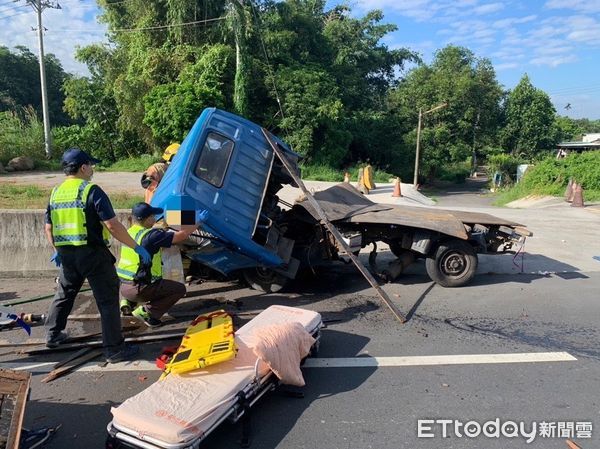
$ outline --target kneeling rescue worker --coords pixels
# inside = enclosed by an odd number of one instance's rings
[[[179,282],[162,278],[162,261],[161,248],[168,248],[187,239],[207,217],[208,211],[196,211],[196,226],[188,226],[184,230],[174,231],[158,228],[152,228],[156,221],[155,215],[163,213],[163,209],[153,207],[144,202],[139,202],[132,209],[132,216],[134,223],[127,231],[132,238],[152,255],[151,265],[143,263],[137,253],[126,247],[122,247],[117,272],[121,280],[120,295],[133,303],[142,303],[131,312],[133,316],[148,326],[153,327],[162,325],[160,318],[165,313],[180,299],[185,295],[186,291],[185,285]]]
[[[132,358],[138,353],[138,347],[124,344],[121,326],[119,303],[119,281],[114,265],[115,259],[108,247],[108,238],[110,234],[145,260],[150,261],[152,257],[144,248],[136,243],[117,219],[109,198],[100,187],[90,182],[94,172],[94,167],[99,161],[80,149],[74,148],[64,152],[61,163],[67,180],[52,190],[46,214],[45,235],[55,251],[51,259],[60,269],[58,287],[49,311],[46,323],[47,334],[46,346],[53,349],[68,340],[68,335],[64,330],[76,297],[87,278],[99,310],[101,319],[103,346],[107,362],[113,363]]]

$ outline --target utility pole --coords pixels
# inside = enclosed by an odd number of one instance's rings
[[[422,121],[422,108],[419,108],[417,134],[415,163],[413,183],[413,186],[416,186],[418,182],[418,174],[420,154],[420,136]]]
[[[473,134],[472,155],[472,159],[471,176],[475,176],[475,174],[477,171],[477,167],[478,163],[477,159],[476,142],[476,131],[477,131],[480,119],[480,111],[478,111],[477,114],[475,123],[473,129]]]
[[[419,161],[420,157],[420,138],[422,122],[423,117],[428,114],[448,106],[447,101],[430,109],[424,112],[423,113],[422,108],[419,108],[418,124],[417,131],[416,153],[415,158],[415,167],[414,172],[413,185],[416,186],[418,182]]]
[[[44,29],[42,23],[42,11],[47,8],[62,9],[58,3],[54,4],[45,0],[25,0],[37,13],[37,25],[39,54],[40,76],[42,102],[42,106],[44,130],[44,140],[46,157],[50,159],[51,153],[51,141],[47,94],[44,57],[43,35]]]

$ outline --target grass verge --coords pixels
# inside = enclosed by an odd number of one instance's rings
[[[158,158],[151,155],[143,155],[138,157],[122,159],[108,166],[104,167],[100,166],[98,171],[121,172],[139,172],[141,176],[141,174],[153,163],[157,162]]]
[[[302,179],[306,180],[336,182],[343,182],[346,170],[350,175],[351,182],[357,182],[359,167],[357,166],[351,167],[345,170],[334,169],[328,166],[318,165],[301,165],[301,169]],[[382,170],[374,169],[373,176],[374,183],[387,183],[396,176]]]
[[[47,205],[51,190],[50,188],[43,188],[33,185],[18,185],[0,184],[0,209],[45,209]],[[130,209],[134,204],[143,200],[143,196],[139,195],[132,195],[125,193],[117,193],[109,195],[112,204],[115,209]]]

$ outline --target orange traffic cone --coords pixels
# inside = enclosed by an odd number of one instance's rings
[[[359,168],[358,177],[357,190],[366,195],[369,194],[369,190],[365,184],[364,175],[364,170],[363,168]]]
[[[402,197],[401,188],[401,181],[399,177],[397,177],[394,184],[394,189],[392,195],[392,197]]]
[[[574,190],[573,200],[571,204],[571,207],[584,207],[583,192],[583,190],[581,184],[576,184],[576,186]]]
[[[344,181],[342,182],[346,183],[350,183],[350,176],[349,172],[345,172],[344,177]]]
[[[567,185],[564,196],[565,196],[565,201],[569,201],[570,196],[571,197],[573,190],[573,180],[574,179],[570,178]]]
[[[573,180],[570,194],[567,199],[567,202],[572,202],[574,198],[574,194],[575,190],[577,187],[577,181],[575,180]]]

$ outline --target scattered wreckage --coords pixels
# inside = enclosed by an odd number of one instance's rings
[[[486,214],[373,203],[346,182],[313,194],[328,219],[342,235],[346,244],[342,246],[334,237],[311,201],[299,200],[292,204],[282,201],[277,195],[284,185],[298,186],[300,157],[278,138],[269,134],[258,125],[236,115],[212,107],[204,110],[185,140],[152,199],[152,205],[163,208],[165,221],[170,227],[193,225],[195,209],[208,209],[209,217],[195,237],[197,243],[184,246],[183,255],[197,264],[228,276],[241,275],[253,288],[267,292],[279,291],[302,270],[310,270],[316,273],[317,268],[332,262],[346,259],[347,249],[356,254],[363,248],[373,244],[370,260],[372,269],[384,279],[393,280],[404,268],[417,259],[424,259],[428,275],[438,284],[445,287],[465,286],[474,277],[478,262],[477,254],[510,252],[532,234],[523,225]],[[374,263],[378,241],[385,243],[397,258],[383,270],[378,270]],[[280,153],[286,160],[286,165],[275,153]]]

